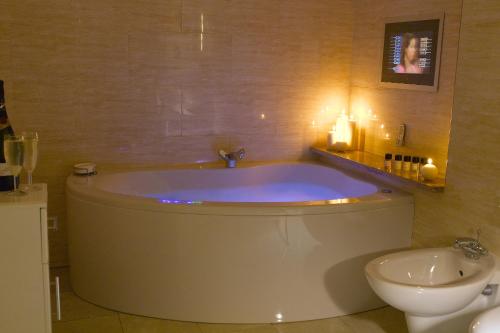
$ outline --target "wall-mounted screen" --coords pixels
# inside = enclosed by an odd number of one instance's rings
[[[419,20],[418,21],[385,23],[385,29],[381,81],[383,83],[419,86],[425,86],[433,88],[437,88],[440,46],[440,35],[441,19]],[[404,86],[399,86],[402,88],[409,88]]]

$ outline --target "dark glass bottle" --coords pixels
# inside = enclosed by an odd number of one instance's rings
[[[4,81],[0,80],[0,163],[5,163],[4,150],[3,146],[4,136],[7,135],[13,135],[14,132],[10,124],[8,119],[7,112],[5,104],[5,99],[3,82]],[[4,176],[0,175],[0,191],[5,191],[13,189],[13,181],[12,176]]]

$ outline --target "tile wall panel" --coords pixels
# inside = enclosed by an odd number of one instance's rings
[[[421,1],[417,3],[409,1],[372,1],[359,0],[354,2],[354,30],[351,86],[351,101],[354,107],[359,104],[373,109],[387,126],[394,128],[403,122],[408,124],[408,146],[400,152],[415,153],[434,157],[442,170],[447,163],[447,183],[444,193],[435,193],[410,187],[405,189],[415,195],[415,222],[413,235],[414,245],[418,247],[450,246],[457,237],[476,236],[476,229],[482,229],[482,241],[493,253],[500,254],[500,142],[498,132],[500,127],[499,62],[497,55],[500,51],[497,37],[500,33],[500,4],[496,1]],[[445,19],[441,70],[438,93],[432,93],[378,88],[378,63],[382,29],[381,20],[390,13],[394,16],[403,16],[413,13],[445,11]],[[366,149],[377,154],[396,150],[392,142],[385,142],[375,132],[367,138]]]
[[[354,30],[352,60],[351,93],[351,108],[354,113],[365,112],[370,108],[377,116],[377,120],[370,122],[370,127],[367,132],[365,150],[380,155],[389,152],[421,156],[432,157],[441,172],[445,174],[449,137],[460,27],[462,1],[450,0],[431,1],[387,0],[380,1],[354,0]],[[427,92],[384,88],[380,87],[380,67],[383,44],[384,23],[387,18],[402,17],[402,22],[413,15],[423,15],[444,12],[444,20],[439,87],[437,92]],[[407,126],[406,147],[395,147],[395,139],[399,126],[404,122]],[[383,140],[386,130],[390,135],[390,140]],[[381,124],[385,125],[385,131],[378,130]]]
[[[476,229],[481,229],[481,241],[494,253],[500,256],[500,137],[499,133],[500,123],[500,61],[498,57],[500,50],[498,39],[500,32],[500,2],[493,0],[484,0],[478,1],[464,0],[463,15],[460,37],[460,45],[453,108],[446,192],[442,194],[418,193],[416,197],[417,201],[417,211],[414,235],[415,243],[420,246],[426,246],[450,244],[458,236],[476,236]]]
[[[15,130],[36,129],[40,135],[40,163],[34,175],[35,181],[49,182],[49,216],[59,216],[61,229],[50,233],[51,262],[55,265],[67,264],[64,181],[75,162],[94,161],[100,164],[142,164],[191,163],[217,160],[216,149],[245,146],[248,160],[296,159],[307,155],[308,147],[318,139],[321,126],[326,124],[317,112],[333,99],[337,108],[346,107],[348,102],[352,35],[352,4],[346,0],[109,0],[0,0],[0,76],[5,82],[9,114]]]

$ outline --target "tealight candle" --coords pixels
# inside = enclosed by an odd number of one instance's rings
[[[348,144],[345,142],[339,142],[339,141],[334,143],[333,147],[336,151],[343,152],[348,150]]]
[[[353,140],[353,133],[355,129],[356,122],[352,119],[349,120],[344,110],[342,113],[337,119],[331,131],[328,132],[327,141],[327,149],[330,150],[342,152],[351,149]]]
[[[333,147],[333,145],[335,142],[335,133],[334,131],[330,131],[328,132],[327,141],[327,146],[329,149]]]
[[[433,160],[429,158],[427,164],[425,164],[422,168],[421,173],[422,171],[422,176],[424,179],[425,180],[431,180],[435,179],[438,175],[438,170],[436,166],[432,164]]]
[[[346,143],[336,141],[336,137],[335,130],[333,130],[328,132],[327,141],[327,149],[331,151],[342,151],[346,148],[342,145]]]

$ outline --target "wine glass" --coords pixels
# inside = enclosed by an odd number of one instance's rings
[[[22,132],[22,134],[24,149],[23,167],[27,173],[27,181],[26,190],[37,190],[33,187],[32,176],[33,172],[36,167],[38,154],[38,132]]]
[[[18,190],[17,178],[22,170],[24,152],[23,137],[18,135],[5,135],[4,140],[4,153],[7,167],[11,172],[13,176],[14,187],[13,191],[8,194],[18,196],[26,194]]]

